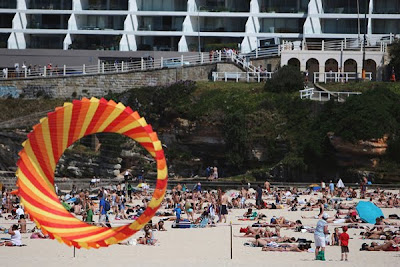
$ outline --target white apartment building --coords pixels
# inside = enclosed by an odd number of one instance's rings
[[[0,0],[0,48],[17,49],[78,49],[132,51],[177,51],[181,52],[210,50],[221,44],[238,47],[243,52],[250,52],[263,44],[262,40],[268,38],[280,38],[279,43],[283,40],[297,40],[361,38],[365,31],[370,40],[377,40],[390,34],[400,34],[400,0]]]

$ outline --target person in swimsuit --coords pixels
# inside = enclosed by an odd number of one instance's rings
[[[227,204],[228,206],[228,198],[223,190],[221,193],[221,217],[220,221],[221,223],[223,218],[224,219],[224,223],[226,223],[226,216],[228,213]]]
[[[13,224],[15,225],[12,225],[8,231],[8,232],[11,236],[11,239],[2,243],[0,243],[0,246],[20,246],[22,245],[21,238],[21,234],[20,232],[17,224]]]
[[[334,230],[334,232],[331,237],[331,246],[339,246],[339,238],[340,234],[339,232],[339,228],[336,227]]]

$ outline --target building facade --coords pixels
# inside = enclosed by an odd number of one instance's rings
[[[400,0],[215,0],[57,0],[1,0],[0,5],[0,48],[17,49],[33,49],[37,48],[54,49],[74,49],[136,51],[177,51],[182,52],[217,49],[223,44],[227,46],[240,48],[242,52],[249,52],[264,44],[263,39],[276,38],[279,42],[286,40],[360,38],[365,32],[370,40],[378,40],[390,34],[400,34]]]

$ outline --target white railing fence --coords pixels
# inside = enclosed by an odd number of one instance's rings
[[[323,82],[325,83],[330,82],[346,82],[360,80],[362,79],[362,75],[361,73],[351,72],[315,72],[313,73],[314,77],[314,83]],[[373,76],[373,72],[366,72],[366,79],[371,81]]]
[[[345,99],[353,95],[360,95],[363,93],[359,92],[340,92],[320,91],[316,90],[313,88],[307,88],[309,89],[304,89],[299,91],[300,93],[300,98],[303,99],[307,99],[319,101],[328,101],[332,99],[336,99],[340,102],[345,101]]]
[[[48,67],[49,66],[37,67],[26,67],[19,69],[12,69],[6,68],[2,70],[2,79],[13,79],[39,77],[49,77],[81,75],[88,75],[137,71],[142,71],[166,68],[173,68],[221,62],[233,62],[237,64],[247,72],[256,72],[257,68],[254,66],[243,57],[235,53],[225,53],[221,51],[218,51],[213,53],[203,53],[192,55],[181,55],[180,57],[168,58],[162,58],[154,59],[150,57],[142,58],[140,60],[127,62],[114,62],[98,61],[98,65],[68,66],[64,65],[60,67],[56,66]]]
[[[271,72],[213,72],[212,74],[213,80],[214,82],[219,81],[224,81],[226,82],[230,80],[233,80],[237,82],[241,81],[252,82],[256,82],[260,83],[261,81],[265,81],[269,79],[271,79],[273,73]]]

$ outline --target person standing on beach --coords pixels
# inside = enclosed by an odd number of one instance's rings
[[[269,192],[267,193],[270,193],[270,183],[267,181],[265,181],[264,185],[265,189]]]
[[[221,210],[220,212],[221,216],[220,221],[221,223],[223,218],[224,219],[224,223],[226,223],[226,216],[228,213],[228,198],[223,190],[221,193]]]
[[[314,233],[315,245],[316,246],[315,253],[316,260],[320,260],[325,261],[325,254],[326,240],[325,236],[329,233],[327,220],[329,216],[327,213],[324,213],[322,217],[318,222]]]
[[[334,195],[334,191],[335,187],[333,182],[334,181],[330,180],[329,187],[329,192],[333,198]]]
[[[343,232],[339,237],[341,249],[341,260],[342,262],[345,258],[345,261],[348,261],[348,256],[349,250],[348,246],[349,240],[350,239],[348,234],[347,233],[348,228],[347,226],[343,226]]]
[[[263,191],[260,185],[258,185],[256,189],[256,203],[257,209],[262,209],[263,203],[262,197]]]

